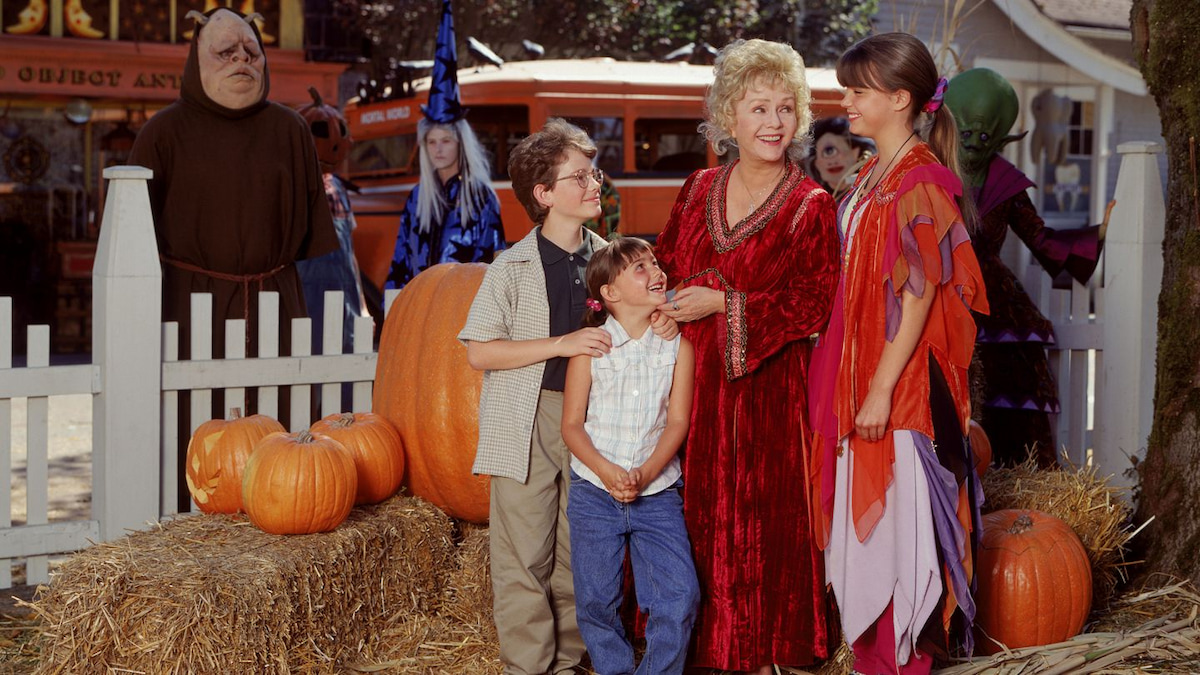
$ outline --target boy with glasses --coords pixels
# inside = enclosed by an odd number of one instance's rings
[[[584,276],[588,259],[607,242],[582,226],[600,213],[601,173],[590,164],[597,148],[582,130],[560,119],[550,119],[542,129],[523,140],[512,153],[508,166],[514,192],[537,227],[491,263],[458,338],[466,344],[469,364],[485,372],[479,411],[479,441],[473,473],[491,476],[490,543],[495,617],[504,672],[511,675],[573,672],[585,651],[576,620],[566,507],[570,478],[570,454],[560,434],[567,361],[575,355],[601,356],[609,351],[612,339],[602,328],[579,328],[588,296]],[[657,332],[670,339],[678,331],[673,321],[659,319]]]

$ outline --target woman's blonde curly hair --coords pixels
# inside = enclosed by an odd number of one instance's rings
[[[706,95],[707,120],[700,125],[700,130],[719,157],[737,146],[731,131],[736,121],[735,105],[742,99],[749,88],[760,81],[794,93],[797,119],[797,131],[790,144],[787,153],[791,161],[800,162],[806,154],[812,117],[810,106],[811,96],[803,59],[790,45],[758,39],[733,41],[720,51],[715,61],[714,70],[715,78]]]

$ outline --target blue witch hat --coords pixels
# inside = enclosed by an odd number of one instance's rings
[[[438,124],[449,124],[465,117],[466,110],[461,106],[457,76],[457,48],[450,0],[443,0],[441,17],[438,31],[434,64],[428,102],[422,109],[427,119]]]

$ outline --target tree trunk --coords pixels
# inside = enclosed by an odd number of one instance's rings
[[[1168,188],[1164,249],[1164,269],[1159,308],[1155,416],[1145,459],[1139,466],[1139,524],[1154,516],[1156,521],[1139,536],[1146,555],[1145,572],[1164,572],[1200,583],[1200,479],[1200,351],[1196,347],[1200,326],[1200,197],[1196,193],[1200,130],[1200,6],[1195,0],[1134,0],[1132,15],[1135,53],[1149,88],[1158,105],[1168,157]]]

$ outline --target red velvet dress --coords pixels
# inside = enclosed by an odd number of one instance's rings
[[[805,479],[811,434],[807,420],[806,383],[813,334],[821,330],[829,316],[838,275],[838,248],[832,197],[790,162],[778,187],[759,209],[731,227],[726,224],[726,188],[734,164],[696,172],[684,185],[657,245],[657,255],[672,285],[702,285],[725,292],[727,312],[682,325],[682,331],[696,349],[695,397],[690,432],[684,452],[684,508],[702,592],[692,665],[742,671],[768,664],[803,665],[828,656],[831,638],[822,557],[812,539],[808,513],[809,485]]]

